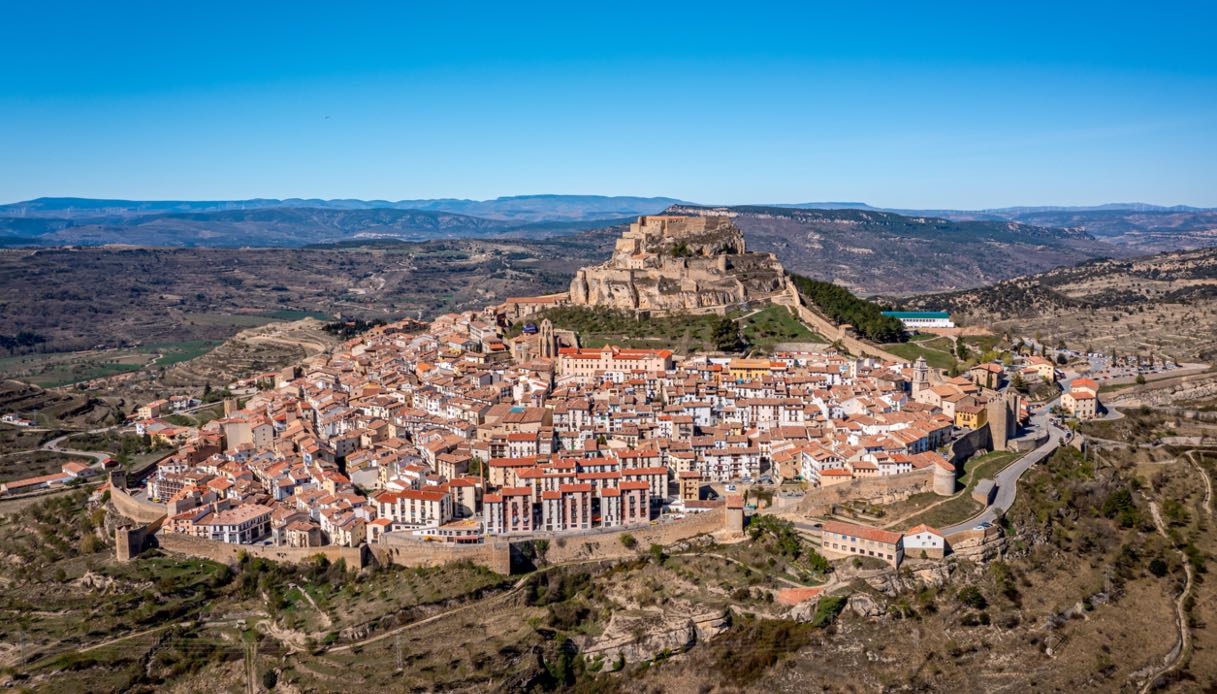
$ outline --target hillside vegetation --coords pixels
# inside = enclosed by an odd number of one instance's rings
[[[1098,257],[1115,257],[1129,254],[1118,246],[1105,243],[1084,232],[998,221],[952,221],[935,217],[907,216],[886,212],[853,209],[819,210],[745,206],[726,208],[701,208],[685,206],[671,208],[676,213],[718,213],[734,215],[734,221],[745,233],[750,250],[774,252],[787,269],[810,278],[838,283],[862,294],[900,294],[972,287]]]
[[[857,297],[845,288],[830,282],[816,280],[792,273],[791,278],[801,295],[838,324],[851,324],[859,334],[868,339],[882,343],[897,342],[904,338],[903,324],[896,318],[882,315],[883,308],[879,304]]]
[[[578,236],[557,241],[454,241],[373,243],[371,247],[299,249],[61,249],[0,251],[0,335],[29,334],[13,354],[62,351],[224,339],[240,330],[278,320],[292,320],[315,314],[348,318],[397,318],[484,307],[511,296],[564,291],[574,270],[602,254],[610,241],[596,236]]]
[[[898,301],[904,309],[948,310],[965,323],[989,326],[998,332],[1010,331],[1026,335],[1038,333],[1054,341],[1063,340],[1073,348],[1136,353],[1164,352],[1180,359],[1217,359],[1217,345],[1211,337],[1217,332],[1217,248],[1169,253],[1128,260],[1100,260],[1000,282],[982,289],[918,296]]]

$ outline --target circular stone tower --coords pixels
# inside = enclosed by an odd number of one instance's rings
[[[949,496],[955,493],[956,479],[956,469],[951,463],[944,461],[934,466],[933,477],[933,489],[936,494],[942,496]]]

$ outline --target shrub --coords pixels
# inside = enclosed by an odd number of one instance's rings
[[[835,620],[838,615],[845,607],[847,600],[847,596],[824,596],[818,602],[815,613],[811,622],[812,626],[819,628],[823,628],[829,626]]]
[[[1168,572],[1168,566],[1166,562],[1159,558],[1155,558],[1149,562],[1148,569],[1152,575],[1160,578],[1165,576]]]
[[[620,536],[620,541],[625,548],[632,550],[636,548],[638,543],[636,538],[631,533],[625,533]]]
[[[667,556],[662,545],[656,544],[650,544],[649,553],[654,561],[661,564],[667,559]]]
[[[979,610],[985,609],[988,604],[986,598],[976,586],[967,586],[959,591],[956,598],[963,604],[968,607]]]

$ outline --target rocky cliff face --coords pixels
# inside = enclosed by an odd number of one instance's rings
[[[746,250],[742,231],[726,216],[647,216],[640,218],[617,240],[612,258],[604,264],[579,270],[571,285],[571,303],[629,310],[666,312],[677,311],[704,311],[772,297],[787,291],[784,269],[772,254],[751,253]]]

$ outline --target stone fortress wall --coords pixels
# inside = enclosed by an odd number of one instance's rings
[[[424,542],[408,539],[396,539],[390,534],[384,536],[380,543],[370,545],[369,550],[379,564],[386,565],[391,564],[407,567],[434,567],[467,561],[503,575],[511,574],[510,543],[499,539],[489,539],[482,544],[460,545],[432,542]]]
[[[637,556],[647,551],[651,544],[669,545],[701,535],[710,535],[725,530],[730,511],[723,506],[714,510],[697,513],[683,519],[635,528],[625,528],[616,531],[591,534],[556,535],[547,538],[548,548],[543,557],[550,564],[597,559],[623,559]],[[636,544],[632,549],[626,547],[622,539],[626,535],[632,536]]]
[[[349,568],[358,569],[367,563],[366,547],[348,547],[333,545],[317,547],[294,547],[233,544],[171,532],[161,532],[156,535],[156,546],[165,551],[229,564],[236,563],[242,554],[281,562],[300,563],[308,561],[320,555],[332,562],[344,560]]]
[[[786,517],[822,516],[831,513],[833,506],[850,501],[862,501],[878,505],[884,505],[904,500],[913,495],[935,490],[933,468],[924,468],[903,474],[859,479],[826,487],[817,487],[809,490],[790,507],[781,503],[773,509],[779,515]]]
[[[112,483],[110,490],[110,501],[118,512],[124,517],[140,523],[147,524],[155,522],[164,518],[167,512],[165,506],[133,497],[124,489]]]

